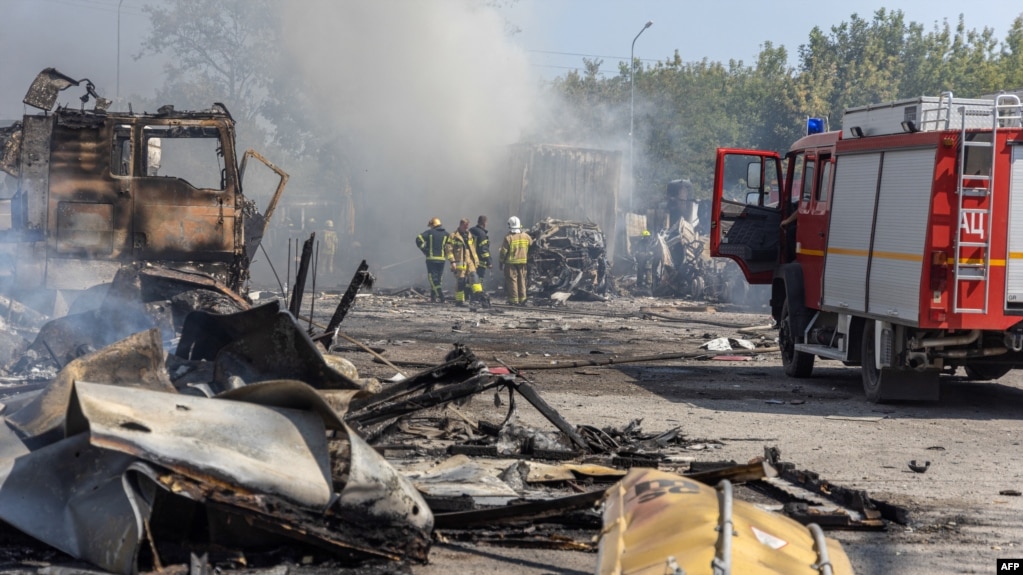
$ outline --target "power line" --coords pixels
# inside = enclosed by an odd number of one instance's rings
[[[118,9],[117,2],[110,3],[99,0],[33,0],[46,2],[79,8],[113,13],[117,13]],[[122,8],[121,13],[126,15],[137,16],[147,16],[144,12],[127,8]]]

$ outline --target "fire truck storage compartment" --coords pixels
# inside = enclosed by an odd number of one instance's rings
[[[992,113],[993,100],[981,99],[951,98],[951,104],[947,98],[937,97],[919,97],[880,104],[874,104],[846,109],[842,122],[842,137],[845,139],[857,137],[852,128],[859,128],[861,136],[872,136],[896,134],[912,131],[929,131],[951,129],[959,130],[963,128],[964,112],[966,129],[991,129],[993,120]],[[904,127],[903,122],[912,122],[912,127],[907,123]]]
[[[1012,255],[1023,253],[1023,234],[1011,232],[1017,227],[1023,229],[1023,145],[1012,146],[1009,200],[1010,204],[1009,212],[1008,255],[1006,259],[1006,309],[1019,313],[1023,309],[1023,259]]]
[[[934,180],[935,148],[927,148],[843,155],[836,162],[835,186],[832,202],[832,213],[843,213],[843,218],[830,218],[822,297],[824,309],[845,313],[856,312],[888,317],[899,323],[916,325],[919,321],[919,309],[924,247],[930,211],[931,188]]]

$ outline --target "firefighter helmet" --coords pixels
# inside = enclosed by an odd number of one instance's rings
[[[334,224],[332,220],[326,220],[325,224],[327,228],[333,228]]]
[[[432,217],[428,222],[428,227],[432,228],[439,227],[442,225],[441,220],[436,217]]]
[[[517,230],[521,229],[521,223],[518,217],[513,216],[508,219],[508,226],[510,230]]]
[[[648,231],[650,230],[643,230],[641,235],[644,237],[648,237],[652,234]]]

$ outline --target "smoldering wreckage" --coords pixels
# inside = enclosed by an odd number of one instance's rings
[[[200,113],[165,108],[153,115],[109,113],[91,85],[49,69],[40,74],[25,101],[43,111],[3,131],[3,170],[17,180],[4,239],[10,270],[4,279],[6,394],[2,403],[0,509],[8,564],[60,558],[47,548],[113,573],[229,570],[303,562],[339,568],[384,564],[386,573],[429,560],[431,544],[441,538],[596,551],[596,573],[852,573],[842,546],[822,533],[822,527],[883,528],[888,521],[906,522],[906,512],[784,462],[773,447],[751,463],[677,464],[671,457],[688,444],[680,429],[644,434],[637,421],[622,429],[570,424],[542,398],[520,366],[487,365],[462,344],[417,373],[387,382],[360,377],[352,364],[331,350],[346,315],[374,279],[363,261],[326,325],[307,330],[298,324],[308,263],[308,249],[288,301],[254,305],[246,295],[247,268],[288,176],[252,150],[237,161],[232,120],[224,106]],[[599,227],[547,219],[531,230],[539,248],[531,270],[538,295],[562,303],[571,297],[605,297],[613,290]],[[458,441],[431,442],[455,423],[441,409],[482,393],[508,392],[508,413],[503,422],[458,420]],[[274,199],[262,214],[241,192],[246,158],[261,160],[281,175]],[[211,180],[195,184],[192,164],[173,164],[177,144],[204,144],[214,160]],[[515,423],[516,396],[541,413],[556,431],[529,430]],[[772,512],[740,500],[735,494],[750,488],[775,495],[785,506]],[[52,108],[58,91],[85,84],[82,109]],[[53,320],[19,300],[43,292],[53,294]],[[415,454],[449,458],[430,472],[412,471],[408,461]],[[60,315],[61,292],[91,286],[68,311]],[[431,421],[443,429],[423,430],[422,421]],[[98,101],[95,110],[83,109],[90,96]]]

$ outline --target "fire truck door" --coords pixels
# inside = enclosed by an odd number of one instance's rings
[[[821,295],[824,257],[826,247],[826,234],[829,202],[832,183],[833,163],[830,155],[806,155],[803,171],[801,197],[796,234],[797,246],[797,259],[803,268],[805,301],[814,308],[819,307]]]
[[[142,147],[144,171],[135,183],[133,248],[136,257],[156,260],[230,261],[235,251],[235,215],[234,182],[227,182],[224,157],[218,131],[215,127],[150,125],[143,128]]]
[[[727,257],[737,262],[749,284],[771,284],[774,270],[780,260],[780,231],[781,213],[779,204],[780,158],[776,153],[753,150],[718,149],[711,222],[711,255],[718,257]]]

